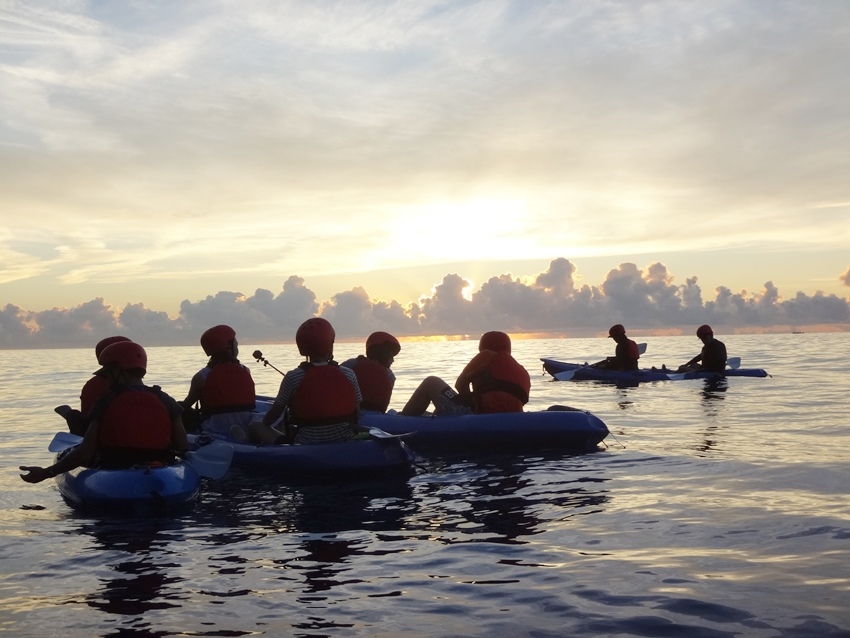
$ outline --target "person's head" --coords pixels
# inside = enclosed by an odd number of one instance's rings
[[[318,359],[331,360],[333,355],[333,346],[335,338],[335,332],[330,322],[322,318],[311,318],[302,323],[296,333],[296,344],[300,354],[311,359]]]
[[[378,331],[373,333],[366,339],[366,354],[367,358],[374,360],[389,368],[392,364],[396,355],[400,352],[401,346],[398,340],[392,335],[386,332]]]
[[[624,326],[621,324],[614,324],[609,330],[609,338],[613,338],[614,340],[619,342],[622,339],[626,337],[626,332]]]
[[[489,331],[482,335],[479,342],[479,351],[488,350],[496,352],[502,352],[511,353],[511,341],[509,335],[500,331]]]
[[[114,343],[104,348],[98,359],[103,371],[114,380],[126,378],[135,379],[140,379],[145,376],[147,363],[147,356],[144,348],[140,345],[128,340]]]
[[[704,342],[707,342],[713,339],[713,330],[709,325],[705,324],[706,325],[702,325],[697,329],[696,334],[697,337]]]
[[[227,325],[222,324],[210,328],[203,333],[200,339],[200,343],[205,353],[209,356],[229,356],[236,357],[238,354],[238,346],[234,329]]]
[[[126,341],[132,341],[128,338],[123,336],[112,336],[103,339],[96,344],[95,349],[96,359],[100,360],[99,359],[101,354],[105,348],[115,343]]]

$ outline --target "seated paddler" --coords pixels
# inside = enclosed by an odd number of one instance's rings
[[[481,336],[479,343],[479,351],[465,367],[456,380],[454,390],[439,377],[431,376],[422,381],[402,410],[401,415],[416,416],[424,414],[430,405],[434,404],[434,414],[438,416],[460,416],[468,414],[479,414],[509,412],[521,412],[529,399],[530,387],[530,377],[526,369],[511,356],[511,339],[505,332],[491,331]]]
[[[188,449],[187,437],[181,419],[182,406],[157,386],[148,386],[143,383],[147,365],[147,356],[143,347],[131,341],[123,341],[107,346],[98,358],[103,368],[98,371],[110,380],[110,387],[92,408],[90,424],[81,442],[50,467],[21,466],[22,478],[25,482],[36,483],[82,466],[105,468],[127,468],[142,464],[169,464]]]

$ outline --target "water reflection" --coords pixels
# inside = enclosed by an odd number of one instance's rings
[[[173,552],[170,548],[173,538],[173,530],[180,527],[179,520],[107,519],[93,523],[81,525],[80,530],[92,536],[96,543],[95,548],[118,554],[122,558],[108,563],[114,574],[109,578],[101,578],[102,588],[85,596],[84,601],[88,606],[110,615],[120,616],[119,624],[110,635],[133,636],[152,636],[161,634],[150,631],[151,623],[145,620],[145,615],[152,610],[162,610],[181,606],[183,595],[176,593],[182,590],[183,578],[177,575],[178,562],[170,558]]]
[[[565,457],[557,452],[549,455],[491,457],[478,463],[444,460],[445,465],[432,464],[432,473],[418,477],[417,496],[422,505],[416,518],[407,520],[407,530],[430,532],[428,538],[446,543],[477,542],[520,544],[525,542],[524,538],[541,532],[552,519],[560,520],[588,507],[597,507],[607,502],[608,496],[600,486],[606,479],[590,477],[577,460],[582,457]]]

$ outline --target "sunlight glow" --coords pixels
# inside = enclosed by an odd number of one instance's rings
[[[524,224],[527,212],[525,202],[511,199],[493,198],[481,198],[472,200],[440,201],[421,204],[399,212],[388,227],[394,259],[408,262],[419,261],[424,257],[433,262],[491,258],[495,254],[501,254],[507,259],[528,256],[536,251],[524,238]]]

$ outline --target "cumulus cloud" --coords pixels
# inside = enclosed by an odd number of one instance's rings
[[[91,346],[106,335],[122,334],[147,345],[195,344],[203,330],[222,322],[233,326],[243,343],[292,341],[299,324],[311,316],[324,316],[334,325],[339,338],[362,338],[379,329],[403,336],[455,334],[477,334],[493,328],[511,332],[600,333],[613,323],[624,323],[631,331],[686,327],[706,323],[731,329],[814,324],[847,324],[850,320],[849,300],[820,292],[784,298],[770,280],[755,294],[718,286],[712,298],[705,298],[695,275],[679,285],[663,263],[657,261],[642,268],[628,261],[610,270],[599,286],[575,286],[576,265],[559,257],[543,272],[524,278],[507,273],[489,278],[478,290],[472,291],[470,281],[456,273],[446,274],[430,293],[408,305],[371,298],[363,286],[340,292],[321,304],[300,276],[288,277],[278,294],[259,288],[251,296],[225,290],[196,301],[184,300],[176,319],[137,302],[118,310],[98,298],[70,309],[55,308],[38,313],[9,304],[0,310],[0,348]]]
[[[839,276],[839,280],[846,286],[850,286],[850,266],[848,266],[847,270]]]

